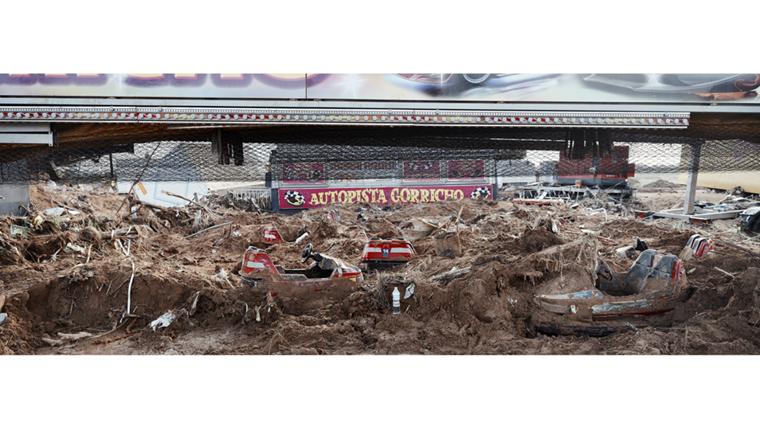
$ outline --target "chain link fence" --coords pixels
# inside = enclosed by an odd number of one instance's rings
[[[694,145],[681,142],[641,142],[641,137],[632,138],[633,143],[621,139],[525,138],[434,138],[389,141],[366,139],[357,144],[346,144],[344,140],[308,142],[260,142],[240,143],[229,153],[233,158],[225,163],[212,142],[192,142],[172,141],[115,145],[99,148],[0,148],[0,183],[21,183],[49,179],[75,183],[116,180],[173,181],[227,181],[265,184],[271,181],[298,183],[316,183],[333,181],[375,179],[424,180],[464,180],[474,178],[503,179],[507,181],[531,181],[565,177],[569,179],[590,177],[627,178],[648,174],[676,174],[691,170]],[[760,171],[760,144],[739,140],[708,140],[701,144],[700,172]]]

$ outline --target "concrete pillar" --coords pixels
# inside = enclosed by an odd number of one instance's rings
[[[28,208],[30,200],[29,195],[29,184],[18,184],[4,183],[0,185],[0,215],[23,215],[27,212],[23,209]]]
[[[687,179],[687,184],[684,203],[684,214],[689,215],[694,214],[694,206],[695,200],[699,166],[701,153],[702,141],[699,142],[690,146],[691,153],[689,169]]]

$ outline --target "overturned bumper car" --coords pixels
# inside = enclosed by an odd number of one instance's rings
[[[584,286],[575,280],[575,289],[569,289],[565,286],[556,286],[557,282],[551,283],[535,296],[539,309],[532,320],[534,329],[538,332],[551,335],[561,335],[570,334],[600,336],[644,326],[665,326],[670,322],[665,314],[673,309],[676,304],[687,299],[691,291],[687,285],[682,261],[676,255],[659,253],[652,249],[643,250],[628,271],[619,273],[612,271],[604,261],[597,259],[595,268]]]

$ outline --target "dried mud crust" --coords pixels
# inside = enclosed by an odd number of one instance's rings
[[[212,206],[218,214],[206,216],[207,225],[232,223],[190,238],[197,209],[140,209],[137,218],[118,222],[113,214],[122,198],[109,194],[92,194],[62,186],[56,189],[38,188],[33,193],[33,203],[43,208],[64,204],[87,212],[52,225],[45,223],[28,238],[12,237],[0,230],[5,256],[0,267],[0,293],[8,298],[0,310],[9,316],[0,327],[0,354],[572,354],[757,354],[760,350],[760,259],[745,239],[725,232],[725,227],[696,228],[664,219],[647,223],[614,215],[593,215],[581,208],[516,206],[507,201],[454,203],[386,209],[375,208],[316,210],[290,215],[244,212]],[[628,268],[630,261],[615,259],[614,250],[640,237],[652,247],[678,253],[693,232],[715,237],[717,249],[707,257],[685,263],[693,295],[657,322],[632,325],[605,337],[543,335],[531,328],[537,312],[534,295],[560,280],[569,289],[584,286],[589,254],[572,245],[585,238],[595,242],[597,253],[617,268]],[[419,256],[397,271],[366,276],[362,284],[337,291],[272,295],[267,286],[252,288],[242,285],[236,273],[244,247],[260,238],[262,226],[274,225],[289,243],[308,230],[314,248],[357,264],[366,238],[403,236],[405,224],[412,219],[423,220],[430,232],[414,241]],[[274,262],[290,267],[301,267],[301,245],[286,243],[267,248]],[[413,283],[415,295],[402,301],[402,315],[390,315],[390,292],[394,286],[404,290]],[[130,256],[110,237],[111,230],[131,225],[141,231],[129,230]],[[151,331],[150,323],[169,310],[177,317],[167,328]],[[128,316],[126,310],[133,261],[135,265]],[[83,247],[83,253],[64,250],[69,243]]]

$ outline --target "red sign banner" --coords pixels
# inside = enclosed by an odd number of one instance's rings
[[[304,209],[338,205],[375,204],[383,205],[394,204],[405,204],[432,203],[450,200],[479,199],[493,199],[492,187],[489,183],[479,185],[446,185],[379,187],[341,188],[295,188],[278,190],[279,209]]]

